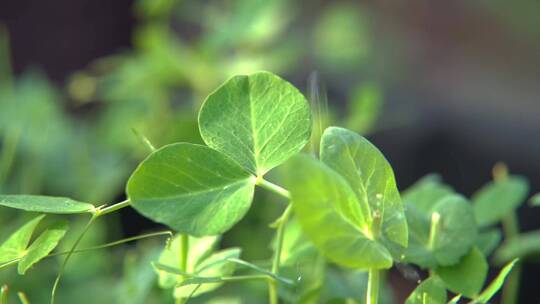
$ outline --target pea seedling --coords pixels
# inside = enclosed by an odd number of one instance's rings
[[[91,214],[85,233],[98,218],[130,206],[147,218],[170,227],[177,233],[153,264],[159,278],[160,287],[171,290],[176,303],[184,303],[191,298],[213,291],[224,283],[243,281],[260,281],[268,283],[268,302],[274,304],[285,298],[284,288],[293,288],[300,284],[297,278],[284,275],[281,270],[292,259],[314,249],[329,261],[355,273],[359,270],[367,272],[365,299],[350,299],[356,303],[378,304],[385,271],[397,263],[413,264],[429,271],[429,275],[407,299],[407,303],[447,303],[447,290],[457,295],[450,303],[456,303],[463,298],[471,299],[472,303],[487,303],[502,285],[516,261],[507,264],[496,279],[482,291],[488,268],[486,257],[498,243],[498,231],[488,227],[498,221],[517,206],[513,193],[520,199],[522,181],[506,176],[474,197],[472,203],[432,176],[423,179],[402,194],[398,191],[392,168],[381,152],[365,138],[347,129],[336,127],[328,127],[321,136],[319,159],[301,151],[310,139],[312,126],[311,110],[305,97],[291,84],[268,72],[233,77],[211,94],[201,107],[198,120],[200,133],[206,145],[175,143],[156,149],[147,141],[151,153],[137,168],[128,180],[126,189],[127,201],[100,207],[66,198],[23,195],[0,195],[0,205],[36,213],[69,214]],[[228,231],[246,215],[253,201],[255,187],[266,189],[290,201],[280,217],[271,225],[276,231],[273,256],[270,266],[264,267],[241,259],[241,248],[216,249],[220,235]],[[71,255],[77,252],[96,248],[77,249],[84,231],[68,252],[51,253],[68,230],[67,222],[54,222],[29,246],[32,234],[45,215],[38,215],[12,234],[0,247],[0,268],[17,264],[19,273],[23,274],[43,258],[54,255],[66,255],[52,291],[51,303],[54,303],[62,272]],[[287,189],[267,180],[267,172],[281,166]],[[488,202],[494,194],[500,200],[501,193],[510,197],[505,209],[488,208]],[[167,234],[163,232],[150,234],[99,246],[103,248],[127,241]],[[322,293],[316,288],[310,292],[312,303],[322,299]],[[236,267],[250,271],[245,275],[235,275]],[[299,242],[304,237],[310,241]]]

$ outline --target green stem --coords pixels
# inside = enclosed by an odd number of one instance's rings
[[[180,249],[179,264],[179,268],[181,272],[187,273],[188,269],[187,268],[188,264],[189,246],[189,236],[186,234],[181,234],[180,237]],[[176,301],[177,304],[182,304],[186,302],[188,300],[185,298],[177,298]]]
[[[272,273],[277,276],[279,273],[279,269],[284,238],[284,232],[286,224],[289,218],[292,213],[292,206],[293,205],[289,204],[279,219],[271,226],[277,228],[276,235],[276,243],[273,256],[272,269]],[[279,195],[280,195],[290,201],[291,195],[289,191],[262,178],[258,178],[256,184]],[[269,300],[270,304],[275,304],[279,303],[277,282],[274,280],[268,280],[269,296]]]
[[[433,249],[434,249],[435,243],[436,242],[438,229],[439,229],[440,215],[438,212],[433,212],[431,218],[431,222],[429,234],[428,244],[428,248]]]
[[[264,178],[257,178],[256,186],[257,185],[258,185],[279,195],[280,195],[289,200],[291,199],[291,196],[289,191],[281,187],[263,179]]]
[[[0,304],[8,304],[8,297],[9,289],[7,285],[3,285],[0,289]]]
[[[20,135],[20,129],[16,129],[12,130],[8,130],[5,135],[3,142],[2,147],[0,158],[0,188],[1,188],[9,174],[11,168],[14,161],[18,143]]]
[[[119,210],[126,207],[130,206],[131,202],[130,203],[129,199],[101,209],[99,208],[97,208],[95,212],[95,216],[97,217],[105,215]]]
[[[522,268],[520,264],[517,264],[514,268],[507,280],[503,288],[502,295],[502,299],[501,303],[506,304],[514,304],[518,303],[519,291]],[[503,219],[503,228],[505,236],[507,241],[518,236],[519,234],[519,228],[518,219],[515,213],[513,212]]]
[[[99,216],[98,214],[93,214],[92,216],[75,242],[64,260],[64,261],[61,266],[58,274],[55,280],[52,290],[51,295],[51,299],[50,304],[54,304],[56,292],[58,288],[63,272],[69,260],[76,248],[83,238],[91,226],[94,222]]]
[[[21,303],[22,304],[30,304],[30,302],[27,297],[23,292],[18,292],[17,294],[19,299]]]
[[[167,235],[172,238],[173,234],[171,231],[162,231],[140,235],[119,240],[103,244],[76,250],[73,250],[73,253],[80,253],[112,247],[118,245],[125,243],[157,236]],[[22,258],[18,258],[0,265],[0,269],[7,267],[11,265],[17,264]],[[44,257],[46,258],[65,255],[69,254],[72,251],[65,251],[61,252],[52,253]]]
[[[368,282],[366,300],[366,304],[377,304],[378,302],[379,289],[380,279],[380,271],[376,269],[370,269],[368,275]]]

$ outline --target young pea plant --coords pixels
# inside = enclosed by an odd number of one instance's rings
[[[0,268],[17,264],[21,275],[43,258],[54,255],[66,255],[52,290],[51,303],[53,303],[63,270],[71,255],[77,252],[96,248],[76,249],[84,234],[98,218],[130,206],[147,218],[170,227],[177,233],[154,263],[160,287],[171,290],[176,303],[184,303],[192,298],[212,291],[227,282],[262,281],[268,284],[268,303],[275,304],[286,298],[285,286],[294,287],[302,283],[296,278],[283,275],[282,270],[301,252],[311,252],[315,249],[331,262],[344,267],[354,276],[360,271],[368,272],[364,298],[348,299],[354,303],[379,304],[385,271],[397,263],[413,264],[429,271],[429,275],[407,299],[407,303],[447,303],[447,289],[457,295],[450,303],[457,303],[462,298],[469,298],[474,303],[487,303],[502,285],[515,262],[510,262],[487,288],[482,291],[488,267],[485,257],[498,243],[497,235],[490,230],[479,230],[478,225],[487,216],[486,225],[498,220],[501,213],[488,218],[489,211],[483,211],[482,194],[473,205],[434,177],[425,178],[402,194],[398,191],[392,168],[381,152],[365,138],[344,128],[329,127],[321,135],[319,158],[300,152],[311,138],[312,116],[307,100],[293,85],[267,71],[231,78],[208,97],[201,107],[198,120],[200,133],[206,145],[175,143],[156,149],[146,140],[152,152],[137,168],[127,182],[126,192],[128,199],[116,204],[100,207],[66,198],[22,195],[0,195],[0,205],[38,213],[69,214],[87,213],[91,216],[86,228],[68,252],[51,253],[68,229],[66,222],[54,223],[28,247],[32,232],[45,215],[39,215],[22,227],[0,246]],[[271,191],[289,201],[282,214],[271,226],[276,229],[271,264],[265,266],[241,260],[241,248],[216,249],[220,236],[240,221],[250,209],[256,186]],[[298,303],[324,302],[320,274],[314,270],[311,275],[320,279]],[[267,173],[277,167],[281,167],[287,189],[268,180]],[[163,232],[135,237],[99,246],[103,248],[124,242],[169,233]],[[235,275],[236,268],[247,270],[247,274]]]

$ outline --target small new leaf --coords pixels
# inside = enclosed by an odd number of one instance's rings
[[[439,278],[435,277],[430,277],[421,283],[406,300],[405,304],[446,304],[447,298],[447,294],[446,289],[443,282]]]
[[[26,249],[30,241],[32,235],[36,227],[39,223],[46,215],[41,215],[36,217],[29,221],[20,228],[9,237],[0,247],[0,264],[6,263],[15,259],[20,258],[24,255]]]
[[[381,152],[365,138],[349,130],[336,127],[330,127],[325,130],[321,140],[321,161],[345,178],[350,186],[354,191],[360,204],[363,219],[367,222],[368,228],[375,238],[382,237],[401,246],[406,247],[408,243],[408,229],[399,192],[397,188],[392,168]]]
[[[45,230],[30,246],[26,251],[24,256],[21,260],[18,265],[18,274],[24,275],[27,270],[49,254],[57,246],[59,242],[64,236],[67,231],[68,227],[68,223],[65,221],[58,221]]]
[[[289,183],[295,213],[306,235],[324,255],[334,262],[347,267],[362,269],[376,268],[377,269],[388,268],[392,267],[392,257],[384,245],[375,240],[371,232],[366,213],[362,209],[355,193],[344,178],[326,165],[307,155],[297,155],[290,163],[292,169]]]
[[[506,216],[510,212],[517,208],[525,201],[529,189],[529,185],[526,179],[518,176],[510,176],[490,182],[473,195],[472,200],[477,223],[479,227],[483,227],[495,224]]]

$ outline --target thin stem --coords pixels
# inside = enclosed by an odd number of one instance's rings
[[[186,234],[181,234],[180,237],[180,246],[179,267],[180,271],[184,272],[185,273],[188,271],[187,266],[188,266],[189,244],[189,236]],[[186,302],[188,300],[185,298],[177,298],[176,301],[177,304],[181,304]]]
[[[128,199],[123,201],[107,207],[100,209],[96,209],[95,214],[96,217],[102,216],[119,210],[126,207],[130,206],[131,202]]]
[[[278,275],[281,256],[282,246],[283,248],[284,234],[285,226],[289,218],[292,213],[292,205],[289,204],[281,217],[277,227],[276,238],[276,245],[274,254],[273,258],[272,271],[275,275]]]
[[[439,227],[440,218],[440,214],[437,212],[433,212],[431,218],[431,222],[429,234],[428,244],[428,248],[433,249],[434,249],[435,243],[437,238],[437,234]]]
[[[221,280],[225,282],[236,282],[240,281],[259,280],[273,280],[268,277],[269,276],[263,275],[242,275],[242,276],[222,277]]]
[[[23,292],[18,292],[17,294],[19,299],[21,303],[22,304],[30,304],[30,302],[27,297]]]
[[[264,188],[280,195],[289,200],[291,199],[291,196],[289,191],[277,185],[265,180],[262,178],[258,178],[256,184]]]
[[[3,141],[2,150],[0,156],[0,188],[1,188],[9,174],[10,170],[15,159],[16,152],[19,139],[20,135],[20,129],[16,128],[11,130],[9,128],[6,133]]]
[[[73,251],[73,253],[79,253],[91,251],[111,247],[125,243],[133,241],[157,236],[166,235],[172,238],[173,234],[171,231],[162,231],[140,235],[119,240],[103,244],[76,250]],[[43,258],[48,258],[58,256],[66,255],[72,251],[64,251],[62,252],[51,253]],[[0,269],[17,263],[23,258],[18,258],[5,263],[0,265]]]
[[[0,289],[0,304],[8,304],[8,299],[9,289],[7,285],[3,285]]]
[[[378,302],[379,289],[380,279],[380,271],[375,269],[370,269],[368,275],[368,282],[366,300],[366,304],[377,304]]]
[[[61,277],[66,266],[71,256],[76,249],[76,248],[83,238],[91,226],[98,217],[100,215],[94,214],[92,216],[75,242],[65,258],[63,263],[60,268],[59,272],[55,280],[51,294],[51,299],[50,304],[54,304],[56,291],[59,285]]]
[[[521,275],[522,269],[521,264],[517,264],[509,276],[503,288],[502,295],[502,299],[501,303],[506,304],[513,304],[518,303],[519,291]],[[503,219],[503,230],[507,241],[518,236],[519,234],[519,227],[517,215],[513,212]]]
[[[276,243],[273,258],[272,269],[272,273],[277,276],[279,273],[279,269],[281,257],[281,253],[283,245],[284,235],[285,226],[292,212],[292,206],[293,205],[289,204],[281,216],[270,226],[277,228],[276,235]],[[256,184],[281,196],[289,200],[291,199],[291,195],[289,191],[262,178],[258,178]],[[269,300],[270,304],[277,304],[279,301],[278,297],[278,293],[277,282],[274,280],[268,280],[269,296]]]
[[[7,267],[14,264],[18,263],[22,258],[17,258],[19,259],[12,260],[3,264],[0,265],[0,269],[5,268],[3,267]]]

